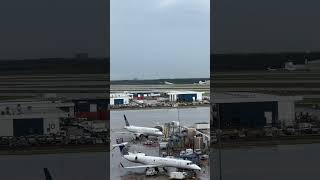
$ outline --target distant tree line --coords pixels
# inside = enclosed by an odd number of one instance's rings
[[[0,74],[4,75],[5,74],[27,74],[31,75],[36,74],[95,74],[109,74],[110,70],[109,59],[103,58],[74,59],[54,58],[46,59],[39,59],[17,60],[0,60]]]

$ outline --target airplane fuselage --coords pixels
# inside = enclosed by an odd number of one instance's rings
[[[162,136],[163,134],[159,129],[153,128],[144,127],[132,126],[125,126],[124,128],[138,136],[140,135],[149,136]]]
[[[197,170],[201,170],[201,168],[197,165],[192,163],[191,161],[173,158],[165,157],[147,156],[143,153],[129,153],[128,155],[124,155],[124,158],[132,162],[139,163],[147,165],[156,165],[160,167],[173,167],[182,169]]]

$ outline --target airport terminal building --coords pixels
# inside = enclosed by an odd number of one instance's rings
[[[274,95],[253,93],[237,92],[230,92],[228,93],[215,93],[211,96],[213,105],[212,110],[216,120],[220,119],[221,128],[261,128],[267,126],[280,126],[289,125],[293,124],[295,117],[295,102],[303,99],[299,96],[278,96]],[[217,125],[214,121],[213,123]]]

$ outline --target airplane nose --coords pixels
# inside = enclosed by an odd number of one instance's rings
[[[201,168],[197,165],[195,164],[191,165],[194,166],[192,168],[196,170],[199,170],[200,172]]]

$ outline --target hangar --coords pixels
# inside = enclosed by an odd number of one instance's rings
[[[240,92],[230,92],[226,93],[215,93],[211,96],[213,105],[212,108],[213,115],[218,116],[212,119],[220,119],[221,128],[259,128],[267,126],[271,126],[275,127],[288,125],[292,125],[294,121],[295,117],[295,102],[304,99],[300,96],[279,96],[267,94],[254,93]],[[213,124],[217,125],[214,121]]]
[[[188,102],[201,101],[203,100],[202,95],[203,97],[203,92],[189,91],[171,91],[166,94],[169,96],[169,101],[173,101]]]
[[[58,134],[60,131],[60,118],[64,118],[73,117],[73,113],[74,103],[68,103],[45,101],[40,101],[38,102],[8,102],[0,103],[0,136],[14,136],[18,137],[20,136],[37,135]]]

